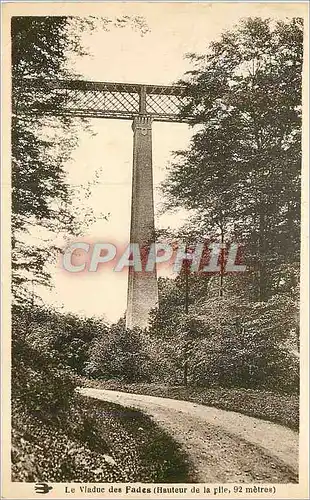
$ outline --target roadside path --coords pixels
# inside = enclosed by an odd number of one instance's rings
[[[298,433],[280,425],[237,413],[184,401],[115,391],[89,388],[79,388],[78,390],[82,395],[138,409],[150,416],[154,421],[165,429],[182,447],[187,454],[192,465],[194,474],[197,482],[205,483],[226,482],[285,483],[298,481]]]

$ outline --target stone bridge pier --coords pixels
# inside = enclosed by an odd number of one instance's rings
[[[153,184],[152,157],[152,118],[146,115],[135,116],[132,126],[134,135],[133,140],[133,161],[131,215],[130,242],[139,245],[140,252],[143,247],[148,248],[155,240],[154,207]],[[150,310],[158,305],[158,291],[156,271],[156,266],[152,272],[136,271],[130,265],[128,277],[127,309],[126,318],[126,328],[132,328],[136,327],[145,328],[148,326]]]

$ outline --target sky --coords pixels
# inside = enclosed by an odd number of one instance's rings
[[[87,80],[127,82],[153,84],[171,84],[181,78],[190,67],[189,61],[183,57],[189,52],[204,53],[210,41],[218,38],[221,32],[232,27],[239,19],[248,15],[259,15],[263,17],[283,17],[291,15],[290,6],[270,4],[241,4],[204,4],[206,5],[170,4],[155,5],[135,4],[124,7],[125,13],[144,16],[150,31],[143,36],[130,28],[112,28],[110,32],[100,31],[85,34],[82,41],[92,55],[71,61],[72,67]],[[77,211],[82,206],[92,208],[96,220],[88,226],[83,241],[119,242],[124,243],[129,241],[133,137],[130,121],[99,119],[90,120],[93,135],[81,131],[78,145],[66,167],[68,181],[72,187],[93,182],[98,174],[98,181],[91,187],[89,199],[75,199]],[[38,292],[44,302],[66,311],[91,316],[101,316],[110,321],[117,321],[126,311],[127,273],[118,273],[105,269],[99,273],[78,273],[73,275],[64,271],[56,261],[49,269],[52,275],[53,289],[39,288]],[[153,126],[153,165],[156,227],[179,226],[186,220],[186,212],[182,210],[176,214],[158,214],[163,200],[159,188],[161,181],[165,179],[168,165],[172,158],[171,153],[175,150],[188,148],[193,131],[187,124],[155,122]],[[106,9],[102,14],[111,17],[119,15],[120,3]],[[102,217],[101,213],[110,214],[107,221]]]

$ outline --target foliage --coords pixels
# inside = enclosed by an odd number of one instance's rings
[[[203,287],[193,292],[195,299],[191,301],[188,314],[184,314],[184,305],[180,304],[179,298],[182,291],[179,277],[175,280],[160,280],[160,301],[159,308],[153,311],[151,324],[148,335],[152,338],[160,339],[161,348],[157,351],[163,364],[166,356],[173,362],[175,374],[175,382],[182,383],[182,367],[187,359],[189,380],[193,385],[211,387],[215,386],[275,389],[286,392],[298,392],[299,382],[299,366],[298,345],[299,329],[298,306],[295,298],[288,295],[278,294],[266,302],[250,302],[235,295],[221,297],[214,293],[214,289],[209,285],[209,295]],[[166,375],[161,380],[166,381],[172,378]],[[173,354],[168,354],[171,345],[173,349]],[[147,335],[144,335],[144,346],[147,341]]]
[[[193,117],[193,124],[198,126],[188,149],[176,152],[163,188],[169,209],[181,207],[191,210],[189,222],[175,233],[189,244],[205,240],[243,243],[246,271],[243,275],[204,276],[200,273],[185,274],[183,269],[174,280],[160,280],[160,301],[158,310],[153,312],[150,335],[174,344],[175,371],[181,384],[180,368],[186,361],[190,380],[193,385],[276,389],[288,392],[298,392],[299,381],[298,326],[300,225],[301,115],[301,91],[303,48],[303,19],[280,21],[246,18],[231,31],[223,33],[217,41],[212,42],[205,55],[189,54],[194,67],[182,82],[190,98],[183,111]]]
[[[57,325],[57,315],[50,312],[38,309],[30,310],[14,307],[12,345],[12,481],[47,482],[129,482],[146,481],[162,482],[189,481],[189,474],[186,458],[172,439],[145,416],[135,410],[97,401],[92,401],[77,394],[75,390],[79,380],[72,370],[82,368],[81,359],[76,365],[72,357],[76,344],[70,345],[70,339],[64,335],[60,344],[57,335],[68,328],[76,326],[80,328],[76,335],[82,332],[84,327],[84,343],[89,332],[93,335],[96,322],[87,331],[90,321],[82,322],[79,318],[59,316]],[[52,328],[58,326],[54,339]],[[86,352],[85,344],[82,352]]]
[[[128,482],[188,482],[190,478],[185,455],[166,433],[156,426],[149,418],[134,410],[107,403],[86,398],[77,395],[71,404],[66,415],[62,416],[57,423],[53,420],[43,422],[39,419],[22,412],[20,408],[13,407],[13,420],[14,428],[12,440],[12,480],[34,482],[77,482],[81,483]]]
[[[88,318],[68,313],[64,313],[48,308],[32,305],[32,308],[27,307],[13,306],[13,340],[16,335],[19,342],[22,340],[29,348],[38,352],[40,356],[48,356],[49,359],[56,362],[57,366],[63,367],[67,367],[74,373],[82,375],[85,374],[85,365],[88,359],[88,349],[91,342],[98,332],[106,331],[108,328],[105,322],[99,318]],[[28,356],[25,362],[30,364],[31,358]],[[23,362],[23,353],[20,356],[20,362]]]
[[[187,151],[178,152],[164,188],[170,207],[184,206],[195,211],[196,229],[182,227],[186,242],[204,238],[205,234],[230,241],[241,239],[246,246],[247,273],[242,276],[224,276],[224,285],[218,277],[187,273],[183,268],[176,279],[159,279],[160,306],[152,312],[150,328],[144,331],[126,329],[123,319],[110,327],[101,319],[87,319],[42,308],[29,301],[28,282],[46,284],[48,280],[45,264],[53,250],[25,244],[24,236],[39,224],[55,232],[79,230],[70,208],[70,192],[63,167],[76,143],[76,131],[70,121],[26,116],[21,112],[29,97],[15,82],[24,77],[59,78],[70,74],[65,63],[68,51],[83,53],[77,33],[96,21],[60,17],[44,18],[13,18],[13,102],[17,112],[12,123],[13,291],[21,305],[13,308],[13,472],[15,480],[38,481],[177,481],[171,471],[172,463],[184,478],[186,472],[172,442],[139,413],[101,403],[85,401],[74,393],[78,375],[100,380],[103,386],[182,398],[272,420],[292,427],[296,426],[299,377],[298,343],[300,167],[302,25],[299,19],[283,22],[248,18],[212,45],[205,57],[190,56],[197,66],[184,83],[190,95],[188,109],[200,127]],[[188,388],[183,387],[184,366],[188,367]]]
[[[25,245],[23,241],[23,234],[32,226],[49,222],[51,227],[62,223],[65,212],[64,207],[69,200],[69,194],[65,179],[63,164],[68,158],[75,143],[75,134],[71,134],[67,129],[61,140],[50,136],[43,130],[49,127],[58,128],[65,126],[65,121],[23,114],[23,109],[29,97],[22,87],[22,79],[31,77],[42,78],[58,78],[66,74],[64,67],[65,52],[69,43],[68,19],[64,17],[13,17],[11,25],[12,41],[12,76],[13,80],[12,101],[14,113],[12,119],[12,245],[13,287],[14,295],[23,300],[27,295],[25,288],[29,277],[24,273],[24,269],[33,274],[32,280],[44,284],[48,277],[44,267],[50,252]]]
[[[195,223],[201,226],[202,234],[221,237],[228,241],[239,239],[246,247],[246,261],[250,273],[246,284],[251,300],[266,300],[272,295],[279,280],[291,281],[291,275],[285,266],[292,265],[298,266],[299,256],[300,221],[301,121],[301,89],[303,46],[302,19],[275,22],[258,18],[246,18],[233,31],[225,32],[218,41],[211,43],[206,55],[201,56],[193,54],[189,56],[195,66],[184,83],[190,96],[188,104],[184,110],[194,116],[193,123],[200,124],[188,150],[177,152],[164,187],[170,208],[181,206],[195,211]]]
[[[137,381],[141,379],[145,376],[145,361],[144,354],[142,350],[142,342],[139,331],[130,331],[125,328],[124,321],[120,320],[117,324],[97,335],[90,346],[89,351],[89,360],[86,366],[86,372],[90,377],[111,378],[118,378],[127,381]]]
[[[92,378],[104,380],[114,379],[125,383],[144,382],[179,384],[184,383],[184,365],[188,366],[188,383],[198,387],[219,387],[253,388],[267,390],[277,388],[278,392],[297,393],[299,385],[299,358],[298,349],[299,327],[297,298],[291,295],[290,291],[276,295],[266,302],[250,302],[243,297],[232,294],[220,297],[215,283],[218,277],[207,277],[208,287],[203,276],[190,276],[189,311],[184,313],[184,277],[182,273],[175,279],[161,278],[159,282],[160,300],[158,309],[152,310],[150,328],[144,331],[126,329],[123,320],[94,334],[88,352],[88,356],[83,373]],[[234,276],[230,287],[234,288]]]
[[[243,303],[237,300],[225,299],[210,299],[202,306],[202,314],[199,318],[204,320],[206,335],[192,350],[191,364],[192,382],[201,385],[216,385],[224,387],[239,387],[272,389],[276,387],[278,391],[293,392],[298,391],[299,383],[299,359],[286,344],[287,339],[295,336],[298,327],[295,304],[274,296],[268,303]]]
[[[49,284],[49,275],[45,264],[53,259],[56,248],[54,242],[55,236],[63,233],[67,236],[81,232],[93,217],[92,210],[88,207],[88,213],[78,214],[72,210],[72,198],[78,194],[68,183],[65,166],[78,142],[78,134],[82,129],[89,130],[86,119],[35,115],[29,111],[33,97],[23,83],[25,79],[47,79],[52,80],[74,78],[81,78],[72,71],[72,59],[86,54],[81,41],[82,34],[86,31],[90,33],[97,29],[106,30],[128,26],[144,35],[148,30],[144,18],[125,16],[116,19],[100,18],[92,16],[84,18],[68,16],[20,16],[12,18],[11,26],[12,44],[12,103],[13,109],[12,124],[12,282],[14,299],[20,303],[29,302],[29,283],[44,285]],[[47,89],[44,93],[36,92],[37,107],[44,102],[45,106],[53,99],[53,105],[61,106],[63,96],[53,97]],[[36,235],[44,227],[44,237],[50,241],[48,245],[29,244],[29,235]],[[86,187],[80,187],[80,198],[83,199]]]
[[[44,421],[49,420],[52,416],[57,419],[61,414],[65,414],[70,406],[75,386],[75,382],[69,370],[67,365],[63,363],[55,351],[50,348],[44,337],[44,332],[41,332],[42,340],[37,342],[33,342],[33,338],[29,337],[29,327],[31,328],[27,311],[23,310],[13,315],[12,334],[12,397],[14,404],[21,408],[26,407],[28,412]]]

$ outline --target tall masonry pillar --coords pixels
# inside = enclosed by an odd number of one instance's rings
[[[143,267],[143,253],[141,250],[144,246],[149,247],[155,240],[154,208],[153,189],[152,154],[152,119],[146,115],[140,115],[135,117],[132,126],[134,135],[133,142],[133,166],[132,189],[131,221],[130,242],[138,244],[141,254]],[[130,265],[128,277],[127,309],[126,318],[126,328],[132,328],[137,327],[144,328],[148,326],[149,316],[150,310],[156,306],[158,302],[158,291],[156,271],[156,266],[152,272],[136,271]]]

